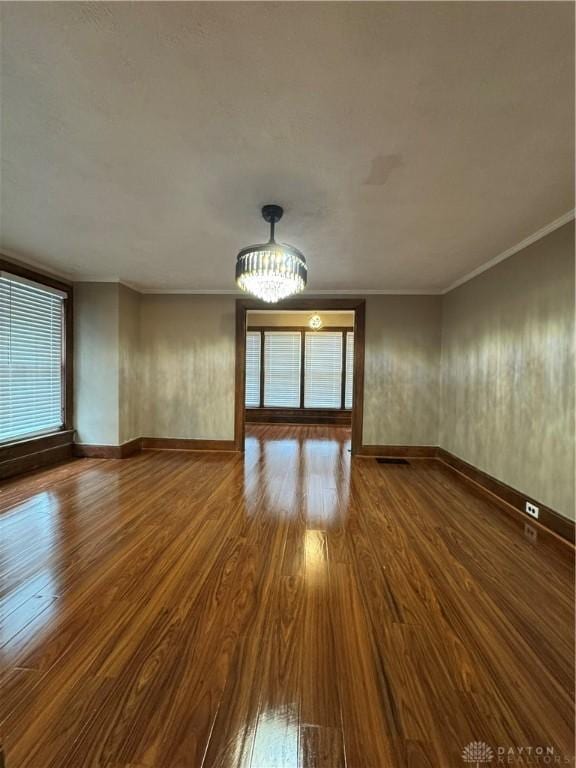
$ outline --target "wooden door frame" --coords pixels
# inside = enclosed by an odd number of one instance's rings
[[[306,297],[283,301],[277,311],[289,310],[312,311],[354,311],[354,358],[351,450],[352,456],[360,451],[362,444],[364,386],[365,330],[365,299],[313,298]],[[247,315],[248,310],[275,310],[271,305],[257,300],[236,299],[235,376],[235,405],[234,434],[235,450],[244,451],[245,427],[245,366]]]

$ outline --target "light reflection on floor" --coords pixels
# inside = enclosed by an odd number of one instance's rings
[[[349,497],[349,472],[341,470],[350,466],[350,437],[344,429],[332,432],[327,428],[325,439],[306,437],[306,428],[300,432],[293,427],[285,438],[270,438],[261,427],[248,428],[245,444],[245,473],[244,496],[247,516],[257,509],[278,519],[293,520],[298,518],[305,522],[300,550],[303,558],[303,574],[308,588],[320,594],[327,588],[328,574],[326,532],[343,525]],[[301,743],[303,730],[299,726],[299,703],[269,702],[251,724],[242,728],[235,737],[234,757],[228,768],[298,768],[309,763],[304,754],[306,746]]]
[[[47,631],[53,631],[64,601],[63,596],[67,584],[74,583],[77,578],[78,568],[84,567],[98,554],[93,543],[81,536],[82,544],[76,543],[75,531],[82,529],[90,512],[98,507],[99,497],[94,495],[93,484],[101,483],[101,471],[84,472],[81,480],[73,483],[72,489],[66,501],[69,506],[65,514],[58,493],[42,490],[13,505],[0,515],[0,571],[2,578],[0,595],[0,663],[11,665],[12,646],[18,649],[41,641]],[[106,486],[107,498],[110,502],[117,497],[119,482],[118,477],[110,476]],[[59,558],[65,538],[67,542],[68,560],[63,564]],[[45,564],[30,576],[22,575],[30,572],[32,563]],[[114,535],[114,529],[110,527],[110,536]],[[93,516],[91,522],[98,519]]]
[[[48,491],[41,491],[24,502],[17,504],[0,517],[0,570],[2,574],[2,590],[0,594],[0,649],[18,634],[20,645],[42,634],[43,628],[52,625],[57,609],[58,581],[54,569],[49,565],[60,541],[61,529],[60,505],[56,496]],[[30,558],[48,564],[31,578],[20,581],[19,574]],[[4,661],[5,652],[0,652],[0,658]]]
[[[299,757],[299,741],[298,712],[296,707],[282,707],[277,709],[269,709],[260,714],[254,738],[250,768],[298,768],[301,764]]]
[[[245,439],[244,494],[247,516],[254,512],[256,505],[265,503],[266,514],[279,518],[289,518],[302,515],[310,528],[327,529],[342,523],[340,517],[348,502],[349,494],[349,472],[342,472],[342,466],[349,468],[350,458],[350,439],[342,439],[343,430],[339,430],[338,437],[325,439],[307,438],[304,432],[300,438],[292,436],[278,439],[258,436],[258,427],[252,427],[252,434],[249,430]]]

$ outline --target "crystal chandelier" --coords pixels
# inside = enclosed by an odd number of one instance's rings
[[[275,223],[280,220],[283,214],[283,208],[277,205],[265,205],[262,209],[262,215],[265,221],[270,223],[270,239],[268,243],[254,245],[241,249],[236,260],[236,283],[243,290],[269,303],[275,303],[304,289],[307,281],[307,270],[306,261],[302,253],[291,245],[277,243],[274,239]]]

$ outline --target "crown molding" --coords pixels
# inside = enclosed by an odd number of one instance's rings
[[[0,246],[0,257],[3,257],[19,266],[26,267],[36,270],[40,273],[57,278],[69,283],[73,283],[74,279],[70,274],[60,270],[57,270],[47,266],[43,263],[33,259],[21,256],[22,255]]]
[[[534,243],[571,221],[575,216],[575,209],[572,209],[513,246],[483,264],[452,283],[446,288],[439,292],[443,295],[462,285],[513,255],[524,249]]]
[[[76,278],[76,282],[81,283],[116,283],[132,287],[116,276],[111,276],[109,275],[105,276],[83,275]]]

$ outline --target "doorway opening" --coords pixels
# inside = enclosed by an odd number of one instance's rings
[[[236,363],[235,442],[237,450],[243,450],[246,424],[299,424],[347,427],[351,429],[351,452],[356,453],[361,446],[363,397],[365,300],[345,299],[293,299],[274,309],[260,301],[238,300],[236,314]]]

